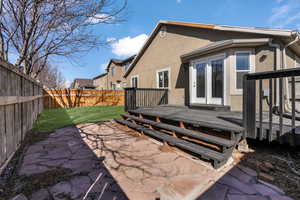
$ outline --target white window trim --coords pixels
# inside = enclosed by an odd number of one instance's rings
[[[238,51],[234,51],[234,55],[231,63],[232,63],[234,73],[233,74],[233,78],[232,76],[233,83],[231,84],[233,88],[233,95],[242,95],[243,93],[243,89],[239,89],[236,87],[237,83],[237,78],[236,61],[236,55],[239,53],[249,53],[250,57],[250,62],[249,60],[250,65],[250,69],[248,70],[238,70],[239,72],[248,71],[249,71],[249,73],[255,72],[255,55],[253,51],[254,50],[240,50]]]
[[[203,58],[192,60],[190,63],[190,65],[192,65],[205,62],[207,63],[210,59],[211,60],[226,59],[226,53],[219,53],[221,54],[217,54],[210,56],[208,56]]]
[[[227,55],[227,53],[221,53],[217,54],[205,57],[199,59],[191,60],[189,64],[189,85],[190,99],[190,103],[195,103],[193,97],[195,95],[193,89],[193,85],[192,81],[193,71],[192,69],[195,68],[196,65],[200,63],[204,63],[208,64],[212,61],[214,60],[223,59],[224,60],[223,67],[223,81],[224,79],[223,86],[223,105],[229,105],[229,103],[228,99],[230,94],[229,93],[227,89],[227,86],[229,82],[226,77],[229,69],[227,69],[227,63],[229,58]],[[207,96],[207,91],[205,91],[206,93],[206,98]]]
[[[134,75],[133,77],[132,75],[130,79],[131,87],[133,87],[133,83],[132,80],[133,78],[137,78],[137,84],[138,82],[137,87],[139,86],[139,75]]]
[[[169,68],[163,68],[165,69],[161,69],[156,71],[156,87],[162,89],[170,89],[171,81],[171,69]],[[164,71],[168,71],[168,87],[159,87],[159,72],[163,72]]]

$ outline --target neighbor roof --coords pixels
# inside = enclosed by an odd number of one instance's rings
[[[134,59],[129,68],[126,72],[124,76],[125,77],[127,76],[136,64],[146,50],[161,27],[163,25],[171,25],[189,27],[190,27],[215,30],[224,31],[239,32],[248,33],[252,33],[266,35],[275,36],[286,37],[286,38],[290,37],[297,32],[291,30],[277,29],[264,28],[254,27],[245,27],[237,26],[219,25],[208,24],[194,23],[183,22],[173,21],[169,21],[161,20],[156,26],[152,32],[150,36]]]
[[[92,79],[88,79],[76,78],[75,80],[74,78],[74,83],[78,83],[78,86],[81,87],[93,87],[93,80]]]
[[[125,59],[111,59],[108,65],[107,66],[107,71],[109,68],[111,63],[113,63],[117,65],[122,65],[128,63],[126,62],[131,62],[135,57],[137,55],[132,55],[134,56],[131,56]]]
[[[93,80],[100,78],[108,74],[106,73],[102,73],[104,74],[101,74],[93,78]]]

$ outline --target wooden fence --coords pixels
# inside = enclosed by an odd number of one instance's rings
[[[0,60],[0,171],[10,159],[18,148],[23,140],[25,136],[26,132],[30,130],[39,113],[43,111],[42,86],[27,76],[21,73],[12,65],[4,62]]]
[[[67,107],[74,107],[97,106],[101,106],[120,105],[124,105],[124,91],[120,90],[87,90],[65,89],[50,89],[44,91],[44,108],[47,109]]]

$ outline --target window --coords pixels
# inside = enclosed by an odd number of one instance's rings
[[[243,89],[243,76],[251,71],[250,60],[250,52],[237,52],[236,55],[236,89]]]
[[[112,67],[111,70],[112,77],[113,76],[115,75],[115,67]]]
[[[127,71],[130,65],[130,62],[126,63],[124,67],[125,67],[125,71]]]
[[[160,88],[168,88],[169,86],[169,70],[167,69],[163,69],[165,70],[158,71],[157,74],[157,87]]]
[[[137,88],[138,86],[138,76],[133,76],[131,79],[131,85],[133,88]]]
[[[115,84],[111,82],[111,88],[112,90],[116,90],[116,84]]]
[[[119,90],[121,89],[121,83],[117,83],[116,85],[116,89]]]

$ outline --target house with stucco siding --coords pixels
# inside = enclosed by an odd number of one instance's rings
[[[101,74],[93,78],[93,84],[97,90],[104,90],[108,87],[107,82],[107,73],[102,73],[104,74]]]
[[[169,104],[180,105],[195,107],[204,105],[221,106],[225,107],[233,111],[242,111],[243,75],[248,73],[270,71],[289,68],[293,68],[299,65],[300,50],[299,33],[295,31],[288,30],[263,28],[230,26],[167,21],[160,21],[154,29],[150,36],[125,73],[124,77],[128,87],[153,88],[167,88],[169,91]],[[267,86],[267,80],[262,83]]]
[[[106,79],[107,77],[107,90],[120,90],[128,86],[125,78],[123,77],[128,67],[134,58],[136,56],[131,56],[131,57],[124,59],[111,59],[107,66],[106,70],[107,72]]]

